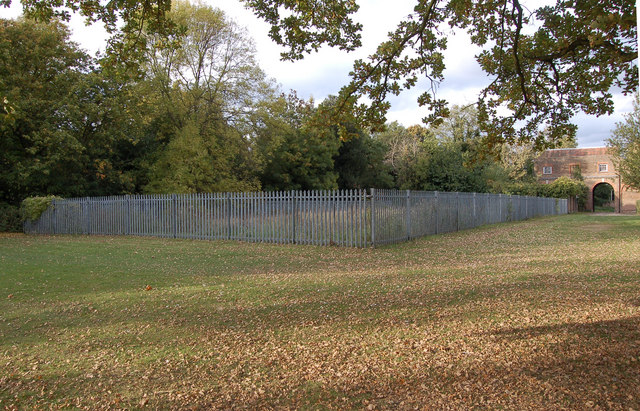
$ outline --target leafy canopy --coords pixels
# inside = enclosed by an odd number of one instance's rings
[[[200,4],[194,5],[177,0],[168,16],[181,27],[180,32],[166,37],[152,32],[144,33],[148,47],[143,65],[146,73],[145,81],[158,121],[162,118],[162,133],[157,133],[158,153],[149,173],[150,183],[144,188],[148,192],[181,192],[240,191],[259,189],[259,184],[247,167],[250,162],[249,142],[243,130],[258,102],[271,97],[271,86],[256,62],[254,44],[243,29],[227,18],[221,10]]]
[[[355,60],[350,83],[341,89],[337,113],[355,114],[360,123],[374,130],[383,128],[389,106],[388,97],[417,86],[419,79],[427,78],[432,86],[417,99],[431,113],[423,120],[436,123],[449,112],[445,101],[436,96],[435,89],[444,76],[445,64],[443,53],[447,46],[447,38],[457,29],[467,30],[474,44],[482,49],[475,57],[492,81],[481,93],[477,103],[480,127],[486,132],[485,142],[491,147],[504,142],[533,142],[538,148],[554,145],[555,141],[575,135],[576,127],[570,120],[578,110],[596,116],[613,113],[612,89],[618,88],[627,95],[635,90],[639,73],[634,61],[637,57],[637,40],[636,5],[634,0],[556,0],[555,4],[530,9],[520,0],[417,0],[413,13],[407,16],[367,60]],[[295,60],[326,45],[352,51],[361,45],[361,26],[351,18],[359,8],[357,0],[244,0],[245,5],[271,25],[270,37],[288,50],[281,55],[285,59]],[[167,17],[172,5],[169,0],[144,1],[118,0],[105,3],[81,0],[21,0],[28,15],[43,19],[59,16],[68,19],[68,9],[87,17],[88,21],[102,21],[114,35],[109,45],[117,59],[146,46],[145,37],[139,35],[144,27],[147,31],[168,35],[176,32],[177,26]],[[543,127],[550,130],[548,137],[538,133]],[[12,0],[0,0],[0,5],[8,5]],[[341,130],[340,135],[343,139],[348,130]],[[118,20],[124,23],[118,31]]]
[[[640,191],[640,94],[637,94],[632,111],[625,116],[625,121],[618,123],[610,139],[607,140],[609,151],[612,155],[617,169],[621,176],[622,180],[625,184]]]
[[[626,94],[634,92],[639,74],[633,62],[637,57],[635,0],[587,0],[581,1],[557,0],[554,6],[541,7],[530,11],[518,0],[473,1],[469,0],[419,0],[412,15],[400,23],[397,28],[369,59],[355,61],[351,82],[341,90],[341,96],[344,106],[353,108],[360,119],[374,127],[383,123],[385,113],[389,108],[388,95],[396,95],[415,86],[422,77],[431,81],[431,88],[419,96],[418,102],[432,112],[424,119],[428,122],[437,122],[449,112],[445,101],[436,97],[435,88],[444,78],[445,63],[443,55],[451,29],[465,29],[473,42],[483,50],[475,58],[492,81],[481,93],[477,103],[480,125],[486,133],[486,141],[490,147],[505,141],[509,143],[532,141],[540,148],[574,135],[577,127],[569,121],[578,110],[593,115],[611,114],[613,110],[612,89],[618,87]],[[548,136],[538,133],[543,127],[549,130]],[[370,103],[361,103],[360,95],[366,96]]]
[[[178,31],[178,27],[166,15],[171,9],[171,0],[147,0],[143,1],[123,0],[114,0],[107,2],[103,2],[91,0],[21,0],[25,17],[41,22],[47,22],[54,20],[69,21],[71,13],[76,13],[86,18],[87,23],[102,22],[107,32],[111,34],[107,47],[107,57],[101,62],[106,66],[121,69],[125,72],[137,72],[139,62],[147,48],[146,39],[142,34],[143,30],[167,36]],[[0,0],[0,6],[9,7],[13,0]]]

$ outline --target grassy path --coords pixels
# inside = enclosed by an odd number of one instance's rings
[[[0,235],[0,408],[289,408],[334,409],[495,408],[640,409],[640,217],[573,215],[485,227],[377,249],[360,249],[137,238]]]

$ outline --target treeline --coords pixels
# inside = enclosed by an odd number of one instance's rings
[[[453,108],[451,117],[436,128],[390,124],[384,132],[368,133],[355,123],[331,124],[326,117],[336,99],[328,98],[319,105],[297,97],[294,91],[284,95],[256,64],[254,44],[245,32],[219,10],[207,6],[176,3],[171,16],[181,29],[169,39],[141,33],[140,41],[146,42],[146,54],[138,56],[142,63],[134,68],[88,55],[69,39],[69,29],[62,23],[41,24],[30,20],[0,20],[0,211],[3,229],[19,227],[17,209],[22,200],[31,196],[55,195],[64,197],[146,193],[179,193],[265,190],[379,188],[541,194],[532,172],[535,153],[531,148],[505,145],[487,154],[474,108]]]

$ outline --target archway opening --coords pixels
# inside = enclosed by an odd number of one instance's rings
[[[598,183],[593,189],[593,208],[594,212],[615,212],[615,195],[614,188],[608,183]]]

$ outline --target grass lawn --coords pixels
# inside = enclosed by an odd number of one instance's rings
[[[594,206],[594,212],[606,212],[613,213],[615,212],[615,208],[611,206]]]
[[[484,227],[376,249],[362,249],[116,237],[0,235],[0,408],[221,408],[384,409],[442,408],[577,409],[589,408],[640,409],[640,217],[600,216],[578,214]]]

